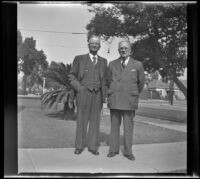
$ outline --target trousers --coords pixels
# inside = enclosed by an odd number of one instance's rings
[[[128,155],[132,154],[133,133],[133,127],[134,123],[133,119],[135,115],[135,111],[123,110],[114,109],[110,109],[111,115],[111,128],[109,144],[109,152],[119,152],[120,146],[120,127],[122,118],[123,118],[124,132],[124,138],[123,143],[124,147],[124,151],[123,151],[125,155]]]
[[[87,88],[77,93],[77,122],[76,131],[75,148],[78,149],[82,149],[86,147],[86,146],[91,150],[98,150],[99,141],[100,119],[100,115],[102,107],[102,104],[101,91],[89,91]],[[89,123],[89,128],[88,126]]]

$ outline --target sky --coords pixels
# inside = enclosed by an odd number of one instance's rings
[[[78,4],[79,3],[71,4],[67,4],[63,5],[31,4],[18,4],[18,28],[22,34],[23,38],[29,37],[33,37],[36,41],[36,48],[39,50],[43,50],[47,57],[47,61],[50,63],[52,61],[67,63],[72,63],[75,56],[88,53],[87,33],[86,26],[90,21],[94,15],[88,11],[89,6]],[[116,59],[119,55],[117,49],[117,44],[120,39],[115,39],[110,46],[110,54],[108,54],[108,43],[102,42],[101,44],[101,48],[98,53],[100,56],[105,57],[109,61]],[[57,33],[43,32],[42,31],[69,32],[82,33],[86,34]],[[32,31],[34,30],[41,30],[41,31]]]
[[[34,40],[36,40],[36,48],[39,50],[43,50],[47,58],[49,64],[53,61],[67,63],[72,63],[75,56],[88,53],[87,33],[86,26],[94,16],[94,14],[88,11],[89,7],[78,3],[68,3],[66,4],[23,4],[18,4],[17,23],[18,28],[22,34],[23,40],[27,37],[33,37]],[[101,56],[107,59],[109,62],[119,57],[118,48],[118,42],[122,39],[118,38],[114,38],[111,44],[101,41],[101,47],[98,53]],[[61,32],[62,33],[42,32],[47,31]],[[187,70],[185,74],[182,78],[185,79],[187,74]],[[71,34],[73,33],[86,33],[84,34]],[[108,53],[108,48],[110,49],[110,53]],[[108,3],[103,5],[109,5]]]

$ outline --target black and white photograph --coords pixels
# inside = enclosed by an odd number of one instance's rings
[[[33,174],[48,173],[65,174],[69,173],[82,174],[156,174],[187,174],[187,87],[188,33],[187,8],[188,2],[136,2],[130,1],[103,3],[75,2],[32,2],[32,3],[18,2],[17,7],[17,120],[18,174]]]

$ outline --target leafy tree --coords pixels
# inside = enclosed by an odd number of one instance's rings
[[[53,81],[49,78],[46,78],[45,81],[45,87],[48,89],[52,90],[56,90],[60,88],[60,86],[57,82]]]
[[[21,71],[21,60],[23,56],[23,43],[22,36],[20,31],[17,31],[17,53],[18,67],[18,71],[17,69],[18,73]]]
[[[42,104],[43,107],[51,108],[52,107],[57,107],[59,103],[63,103],[64,105],[64,119],[73,118],[75,107],[74,100],[73,102],[74,96],[74,92],[70,84],[70,82],[69,77],[68,77],[71,70],[71,65],[66,64],[65,66],[63,63],[57,63],[53,61],[48,69],[45,74],[45,77],[50,81],[56,82],[60,87],[59,89],[49,92],[46,93],[41,96]]]
[[[187,98],[187,89],[178,78],[180,76],[184,74],[184,70],[187,66],[187,22],[186,5],[182,4],[177,4],[149,5],[138,3],[127,2],[125,3],[113,3],[113,6],[107,8],[102,5],[92,5],[92,8],[88,11],[95,13],[94,17],[86,27],[89,34],[94,33],[102,36],[106,40],[112,37],[124,37],[128,38],[132,37],[137,40],[132,45],[133,57],[143,62],[145,70],[151,73],[158,70],[162,77],[167,80],[172,78],[179,88]]]
[[[27,87],[29,87],[29,92],[31,92],[31,88],[34,86],[41,86],[43,85],[43,81],[44,71],[42,71],[46,69],[46,67],[44,68],[42,68],[40,64],[36,63],[32,70],[31,74],[27,77]]]
[[[156,71],[150,74],[151,78],[150,80],[153,81],[154,80],[158,80],[159,78],[159,73],[160,72]]]
[[[33,37],[29,38],[25,38],[24,42],[22,39],[22,37],[20,31],[18,31],[18,57],[17,55],[18,61],[18,71],[22,71],[24,73],[23,80],[23,86],[24,94],[26,93],[27,81],[29,86],[29,87],[35,83],[41,83],[42,79],[43,71],[48,68],[48,63],[46,60],[46,56],[43,51],[44,50],[40,50],[40,51],[36,49],[36,40],[33,39]]]

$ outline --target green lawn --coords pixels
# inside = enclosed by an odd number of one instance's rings
[[[165,109],[161,109],[151,108],[150,106],[148,107],[140,107],[136,112],[137,115],[144,116],[148,117],[161,119],[166,120],[177,122],[179,122],[186,123],[187,121],[187,113],[186,111],[176,110]]]
[[[21,148],[57,148],[74,147],[75,136],[76,126],[76,121],[72,120],[63,120],[62,112],[54,110],[56,109],[41,110],[40,100],[32,99],[19,99],[18,102],[18,146]],[[134,129],[133,144],[141,144],[169,142],[186,141],[187,134],[186,133],[155,126],[142,123],[138,122],[134,122]],[[107,145],[109,140],[110,126],[110,115],[102,115],[100,130],[100,145]],[[121,127],[120,143],[123,144],[123,124]]]

